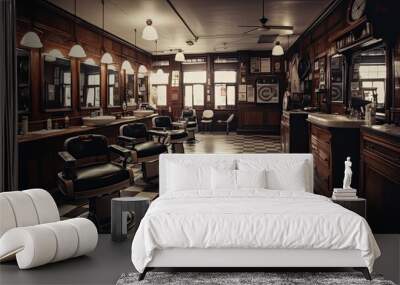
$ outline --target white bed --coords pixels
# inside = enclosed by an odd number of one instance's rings
[[[153,202],[141,223],[132,243],[132,262],[143,278],[147,270],[156,267],[308,267],[351,267],[363,269],[364,275],[368,278],[373,266],[374,260],[381,255],[367,222],[360,216],[332,202],[328,198],[313,194],[313,169],[312,156],[308,154],[269,154],[205,155],[167,154],[160,157],[160,198]],[[255,187],[264,170],[268,183],[263,188]],[[229,174],[236,175],[234,189],[230,184]],[[251,187],[237,187],[248,183]],[[214,170],[207,170],[212,166]]]

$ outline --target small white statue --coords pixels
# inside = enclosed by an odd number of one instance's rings
[[[352,168],[352,163],[350,159],[350,157],[347,157],[346,161],[344,162],[345,166],[344,176],[343,183],[343,189],[352,189],[351,187],[352,171],[351,166]]]

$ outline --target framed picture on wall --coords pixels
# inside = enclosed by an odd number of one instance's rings
[[[275,83],[270,84],[262,83],[257,83],[256,90],[257,88],[257,103],[265,104],[278,103],[279,103],[279,84]]]
[[[238,97],[238,101],[243,102],[247,101],[246,100],[246,85],[242,84],[240,84],[239,87]]]
[[[247,85],[247,102],[252,103],[256,102],[255,101],[255,96],[254,89],[253,85]]]

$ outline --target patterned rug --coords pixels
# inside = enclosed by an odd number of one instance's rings
[[[391,281],[385,280],[380,276],[374,276],[372,281],[366,280],[361,273],[357,272],[267,272],[148,272],[144,280],[138,282],[138,273],[123,274],[115,285],[140,285],[153,284],[162,285],[166,284],[173,285],[200,284],[225,285],[245,285],[249,284],[284,285],[294,285],[305,284],[309,285],[313,284],[318,285],[362,285],[366,284],[371,285],[396,285]]]

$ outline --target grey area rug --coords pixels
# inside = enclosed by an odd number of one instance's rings
[[[321,272],[317,273],[309,272],[280,272],[276,273],[272,272],[186,272],[148,272],[144,280],[138,282],[138,273],[133,273],[123,274],[115,285],[141,285],[154,284],[161,285],[165,284],[176,285],[194,284],[233,285],[261,284],[276,285],[320,284],[329,285],[357,285],[361,284],[376,285],[396,285],[393,282],[386,280],[381,276],[373,275],[373,281],[366,280],[360,272]]]

